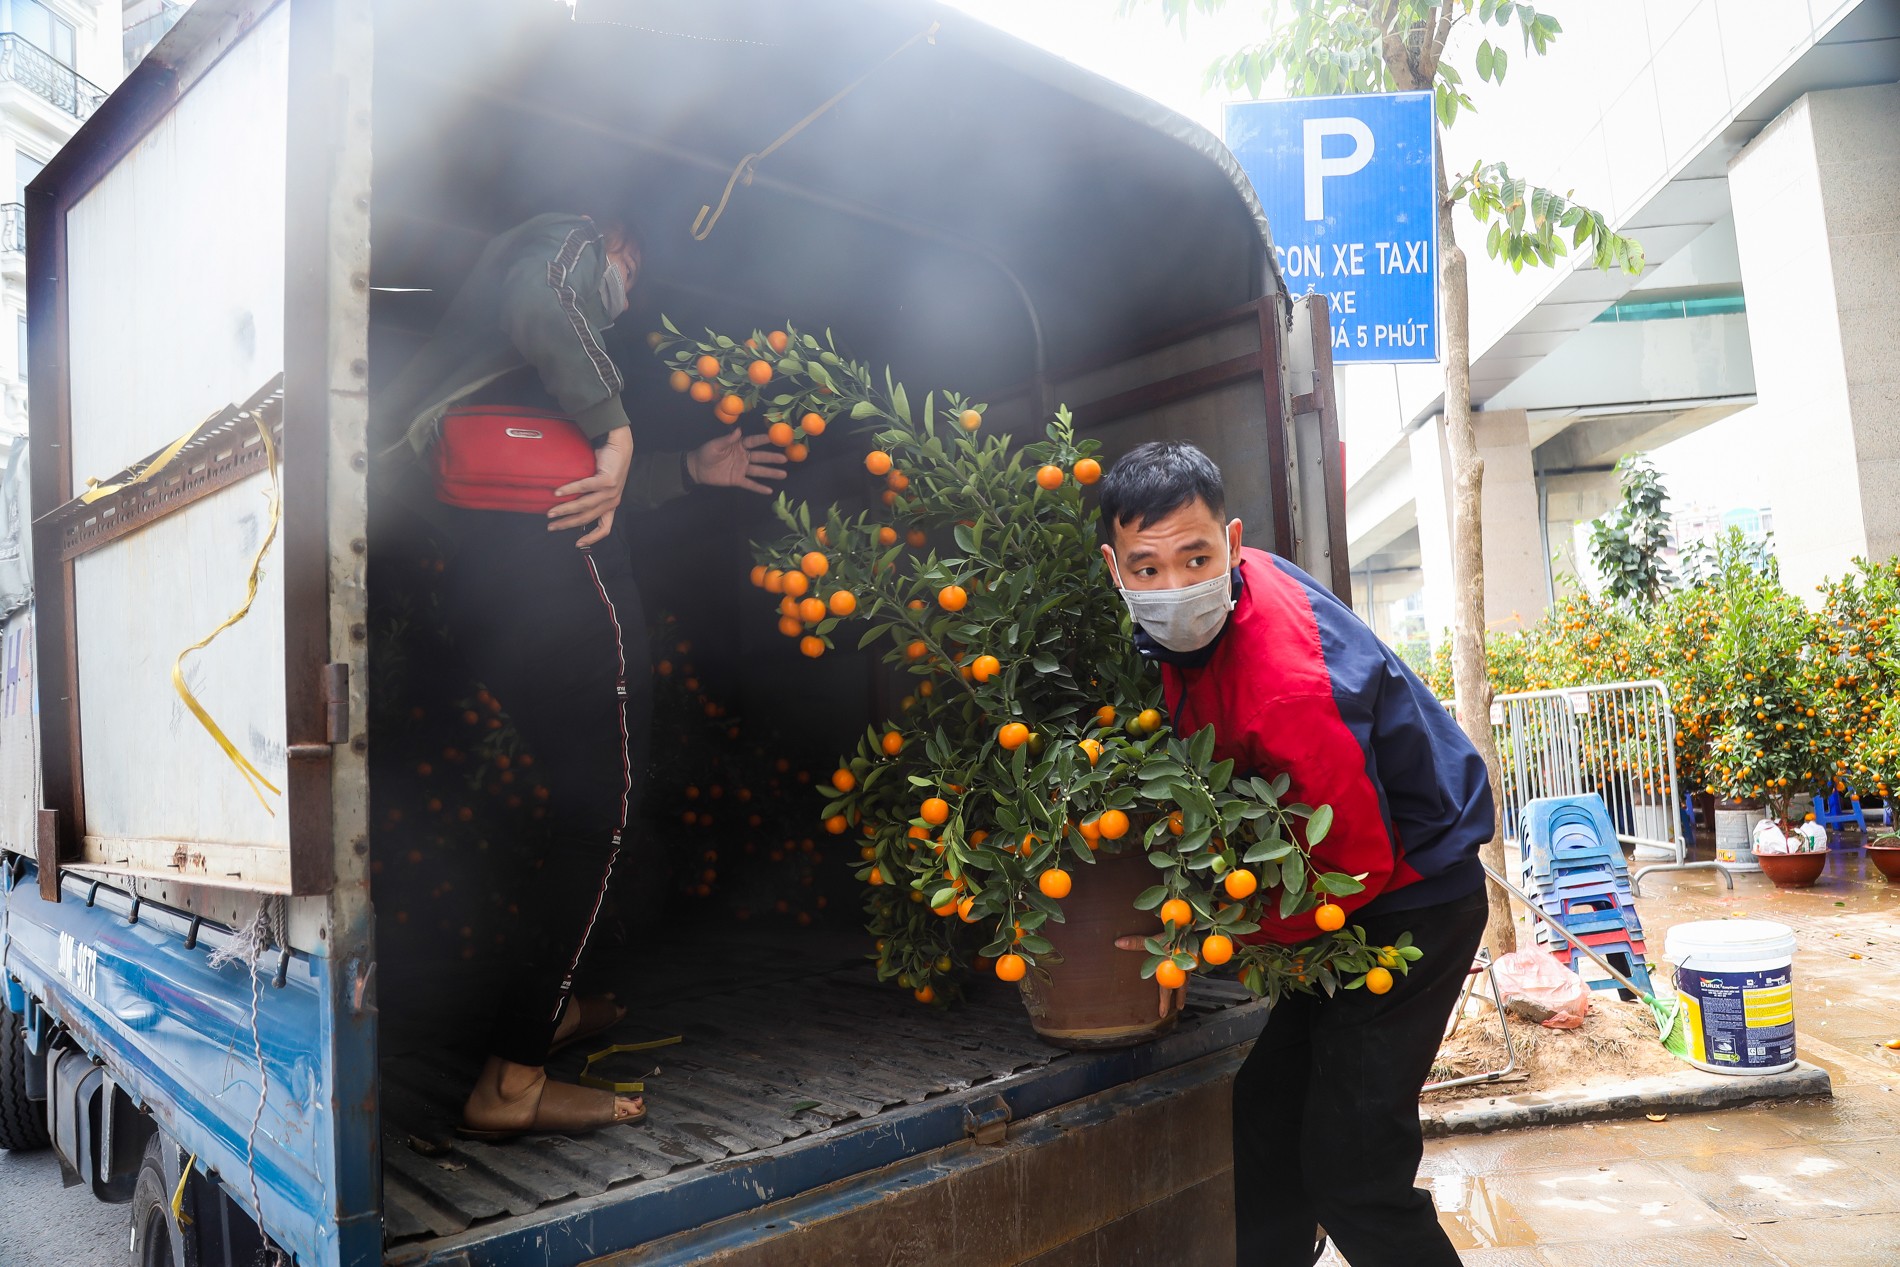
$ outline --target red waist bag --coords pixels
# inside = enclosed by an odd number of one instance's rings
[[[527,408],[508,406],[473,406],[452,409],[444,416],[435,449],[435,494],[442,503],[465,508],[544,514],[558,503],[554,490],[597,473],[595,447],[578,426],[565,417]]]

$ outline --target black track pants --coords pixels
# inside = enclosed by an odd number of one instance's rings
[[[1237,1267],[1311,1267],[1318,1227],[1322,1227],[1352,1267],[1456,1267],[1460,1260],[1438,1223],[1430,1194],[1414,1186],[1423,1150],[1417,1100],[1486,924],[1486,902],[1482,891],[1452,903],[1359,920],[1375,944],[1390,944],[1408,929],[1424,955],[1387,995],[1375,996],[1361,988],[1331,997],[1296,995],[1276,1005],[1233,1085],[1233,1127]]]
[[[554,533],[536,514],[457,510],[457,553],[445,572],[444,595],[452,638],[470,668],[499,700],[537,761],[549,792],[547,851],[519,878],[515,898],[525,944],[498,985],[490,1053],[530,1067],[542,1064],[600,913],[646,768],[652,684],[644,617],[624,543],[613,536],[584,551],[575,547],[579,531]]]

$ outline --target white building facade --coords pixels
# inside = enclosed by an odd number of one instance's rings
[[[1484,256],[1484,229],[1460,209],[1457,235],[1471,261],[1473,396],[1479,447],[1485,459],[1484,520],[1487,620],[1494,628],[1530,625],[1581,572],[1573,528],[1614,505],[1617,459],[1644,450],[1660,458],[1678,506],[1750,507],[1772,520],[1785,580],[1800,593],[1860,555],[1900,554],[1900,478],[1900,99],[1900,0],[1549,0],[1565,29],[1547,57],[1517,56],[1505,86],[1472,85],[1479,112],[1459,120],[1446,139],[1450,169],[1504,159],[1516,173],[1596,207],[1645,246],[1649,263],[1640,278],[1569,265],[1514,273]],[[1434,639],[1451,625],[1449,470],[1442,425],[1443,366],[1345,366],[1337,372],[1348,480],[1348,530],[1359,611],[1395,641],[1419,620]]]
[[[25,433],[25,394],[26,350],[24,190],[31,181],[123,75],[122,10],[120,0],[0,0],[0,162],[11,183],[0,207],[0,328],[7,337],[0,337],[0,439]]]

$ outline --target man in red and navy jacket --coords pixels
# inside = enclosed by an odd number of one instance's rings
[[[1133,618],[1138,649],[1160,665],[1172,728],[1184,737],[1212,724],[1216,759],[1234,759],[1237,774],[1287,775],[1290,800],[1334,808],[1334,827],[1313,855],[1323,868],[1363,877],[1364,892],[1336,900],[1375,945],[1391,944],[1408,930],[1424,954],[1386,995],[1364,989],[1287,997],[1275,1006],[1234,1083],[1235,1206],[1238,1267],[1309,1267],[1330,1236],[1353,1267],[1454,1267],[1460,1260],[1438,1224],[1431,1197],[1414,1185],[1422,1151],[1417,1099],[1485,927],[1486,905],[1478,850],[1493,832],[1493,797],[1482,758],[1428,688],[1341,601],[1288,561],[1241,545],[1242,523],[1226,519],[1221,473],[1204,452],[1184,442],[1142,444],[1115,464],[1100,489],[1103,550]],[[1260,937],[1288,945],[1319,936],[1312,914],[1279,921],[1271,904]],[[1117,942],[1139,950],[1139,937]]]

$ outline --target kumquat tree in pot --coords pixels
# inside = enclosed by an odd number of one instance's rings
[[[1819,676],[1825,689],[1823,724],[1842,746],[1818,793],[1837,792],[1844,800],[1870,794],[1889,800],[1900,790],[1900,558],[1877,564],[1857,557],[1848,573],[1823,585],[1817,645],[1827,656]]]
[[[1096,442],[1078,437],[1065,409],[1028,445],[984,431],[984,407],[948,391],[914,402],[901,384],[841,355],[831,338],[785,330],[687,339],[669,324],[656,349],[673,367],[672,386],[712,404],[725,422],[762,410],[770,438],[794,455],[813,438],[850,428],[865,448],[868,511],[779,500],[782,537],[758,546],[751,580],[765,592],[761,613],[814,659],[841,647],[874,648],[907,686],[897,717],[869,728],[831,777],[823,819],[829,833],[856,836],[879,974],[928,1003],[947,1003],[971,969],[1021,984],[1043,1035],[1062,1042],[1061,1023],[1044,1025],[1039,1000],[1075,980],[1080,959],[1099,955],[1125,976],[1129,1042],[1157,1029],[1155,985],[1179,987],[1201,969],[1231,964],[1249,990],[1274,997],[1296,990],[1390,989],[1420,952],[1409,944],[1371,947],[1331,899],[1361,891],[1359,880],[1313,862],[1333,820],[1330,808],[1288,802],[1286,776],[1213,761],[1214,733],[1174,734],[1162,719],[1158,681],[1133,648],[1126,615],[1097,547],[1097,510],[1085,490],[1103,474]],[[1267,905],[1284,917],[1320,908],[1321,938],[1299,947],[1247,943]],[[1146,957],[1113,949],[1115,934],[1148,932]]]
[[[1791,821],[1793,799],[1830,775],[1845,758],[1847,742],[1838,718],[1846,703],[1840,688],[1847,684],[1803,602],[1783,589],[1771,559],[1764,566],[1740,547],[1739,537],[1720,545],[1699,594],[1669,610],[1664,645],[1676,652],[1669,675],[1672,694],[1700,715],[1703,789],[1730,802],[1763,802],[1771,818],[1785,828]]]

